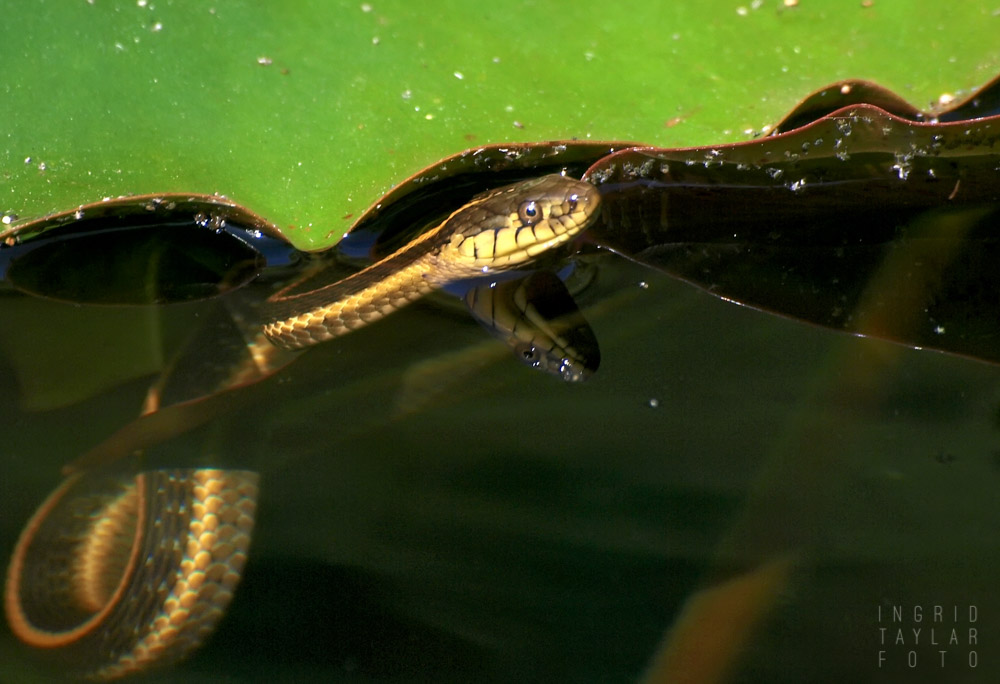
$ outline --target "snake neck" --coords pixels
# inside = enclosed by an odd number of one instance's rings
[[[441,269],[440,242],[432,232],[424,235],[417,245],[413,243],[380,261],[335,283],[300,295],[279,293],[274,299],[276,306],[263,330],[268,338],[278,346],[287,349],[296,349],[334,338],[373,322],[442,286],[446,280],[441,277],[449,269]],[[297,314],[286,317],[284,312],[290,310]]]

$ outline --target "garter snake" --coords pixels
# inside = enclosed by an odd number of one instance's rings
[[[263,331],[274,344],[284,349],[298,349],[336,337],[368,324],[449,283],[528,266],[538,256],[566,242],[586,228],[597,217],[601,199],[594,185],[558,175],[548,175],[509,185],[478,196],[391,255],[362,270],[332,284],[300,292],[296,282],[270,297],[269,317]]]
[[[256,502],[257,475],[251,472],[200,469],[109,475],[98,470],[75,473],[50,495],[26,526],[15,549],[7,575],[4,606],[11,629],[25,643],[60,658],[70,670],[91,679],[113,679],[178,660],[199,645],[224,612],[246,559]],[[263,331],[276,346],[287,350],[305,347],[355,330],[448,283],[528,267],[538,256],[572,239],[596,218],[601,199],[595,186],[554,174],[513,184],[478,196],[397,251],[373,265],[330,285],[299,291],[301,280],[272,295]]]

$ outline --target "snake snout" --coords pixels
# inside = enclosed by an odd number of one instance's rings
[[[599,209],[600,205],[600,193],[597,187],[585,181],[572,181],[573,185],[564,201],[567,209],[567,213],[575,213],[581,211],[589,218],[595,215]]]
[[[576,211],[578,203],[578,197],[579,197],[577,193],[572,193],[567,199],[567,204],[570,212]]]

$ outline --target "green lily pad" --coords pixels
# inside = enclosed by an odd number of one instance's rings
[[[9,221],[32,218],[106,197],[171,191],[224,194],[278,225],[295,245],[309,250],[329,246],[369,206],[396,183],[438,159],[483,143],[558,139],[639,140],[664,147],[737,141],[775,121],[812,89],[842,77],[868,77],[920,104],[982,84],[1000,70],[1000,51],[995,40],[1000,18],[978,3],[911,3],[887,0],[839,3],[729,2],[684,3],[504,2],[487,6],[453,0],[435,3],[434,10],[400,0],[366,3],[312,0],[280,5],[233,1],[215,5],[150,0],[56,3],[37,1],[8,3],[0,55],[4,65],[2,111],[7,136],[0,150],[0,209]]]

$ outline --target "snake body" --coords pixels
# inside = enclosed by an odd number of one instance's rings
[[[258,478],[251,472],[200,469],[116,474],[93,470],[73,474],[42,504],[26,526],[11,558],[5,590],[5,611],[12,630],[25,644],[62,659],[72,671],[91,679],[114,679],[177,660],[198,646],[221,617],[239,579],[250,540]],[[382,317],[432,291],[453,282],[527,266],[539,255],[571,239],[596,219],[600,197],[594,185],[551,174],[507,186],[476,197],[435,226],[383,260],[333,284],[299,292],[300,281],[273,295],[268,303],[270,316],[262,331],[278,348],[296,349],[339,336]],[[575,367],[559,369],[568,379],[582,372]],[[530,341],[513,339],[520,350]]]
[[[90,679],[114,679],[179,660],[202,642],[224,613],[239,580],[249,544],[257,495],[257,475],[253,472],[206,469],[144,472],[134,476],[94,472],[73,474],[50,495],[27,524],[17,544],[8,571],[5,593],[5,610],[10,628],[23,642],[51,656],[68,671]]]
[[[573,238],[596,218],[600,203],[599,191],[591,184],[558,175],[549,175],[517,183],[480,195],[393,254],[356,273],[330,285],[298,293],[296,283],[271,296],[269,321],[264,325],[264,332],[274,344],[285,349],[298,349],[345,334],[374,321],[449,283],[527,266],[537,256]]]

